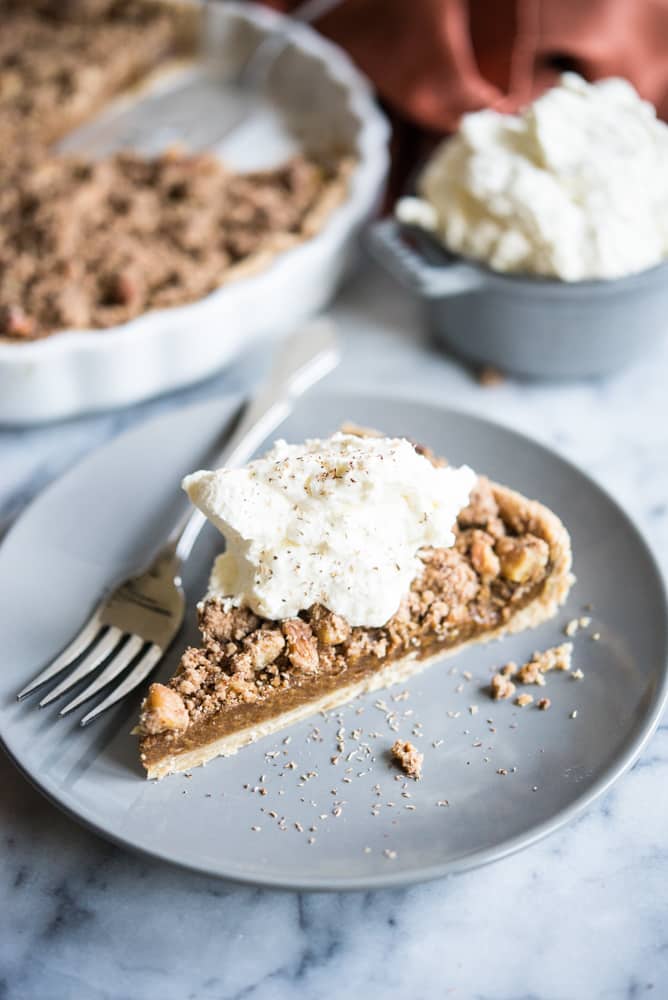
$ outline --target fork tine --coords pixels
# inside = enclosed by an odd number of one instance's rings
[[[108,664],[90,685],[60,711],[61,716],[65,715],[96,694],[124,670],[141,650],[145,644],[145,640],[136,635],[131,635],[125,645],[112,658]]]
[[[139,685],[152,671],[163,656],[163,650],[153,643],[140,659],[136,665],[114,690],[101,702],[81,719],[80,726],[86,726],[110,707],[122,699]]]
[[[44,697],[39,703],[39,707],[45,707],[71,688],[83,678],[96,669],[110,654],[120,641],[123,634],[120,629],[111,625],[108,630],[93,647],[83,661]]]
[[[92,643],[102,628],[98,608],[76,636],[59,655],[18,693],[17,700],[21,700],[31,693],[44,683],[59,673],[85,651]]]

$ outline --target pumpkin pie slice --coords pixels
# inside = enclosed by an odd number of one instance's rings
[[[319,603],[286,618],[269,618],[210,593],[198,607],[201,646],[185,650],[176,673],[167,684],[153,683],[144,701],[136,731],[140,738],[140,757],[150,779],[202,765],[214,757],[234,754],[242,747],[322,711],[331,710],[361,694],[396,684],[471,643],[484,642],[536,626],[553,616],[566,597],[572,582],[570,538],[559,518],[540,503],[480,476],[476,478],[467,505],[460,510],[454,528],[454,543],[448,547],[423,547],[419,552],[419,569],[395,613],[380,627],[352,625],[343,617]]]

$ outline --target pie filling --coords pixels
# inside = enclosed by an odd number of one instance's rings
[[[490,638],[512,628],[519,613],[536,603],[543,606],[539,615],[522,623],[522,628],[552,615],[570,586],[570,549],[564,528],[547,509],[481,477],[457,520],[455,546],[444,549],[422,549],[423,567],[394,616],[381,628],[350,627],[346,621],[317,604],[295,618],[273,621],[262,619],[246,608],[225,610],[219,600],[209,598],[198,609],[202,647],[187,649],[169,685],[153,684],[142,707],[139,726],[142,762],[150,773],[166,758],[174,759],[216,742],[216,753],[225,753],[224,740],[230,739],[229,753],[237,749],[233,736],[289,712],[326,700],[328,695],[369,680],[404,660],[427,660],[474,640]]]

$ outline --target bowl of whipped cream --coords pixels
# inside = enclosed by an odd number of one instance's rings
[[[369,234],[373,253],[404,284],[421,297],[429,330],[447,347],[470,362],[532,377],[578,377],[606,374],[622,368],[651,349],[668,331],[668,128],[628,82],[615,77],[591,84],[571,72],[516,116],[487,109],[464,116],[458,132],[442,142],[419,175],[415,194],[398,200],[394,217],[377,222]]]

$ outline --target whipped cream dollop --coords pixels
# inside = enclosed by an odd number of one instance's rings
[[[559,83],[518,115],[505,115],[489,109],[464,116],[458,132],[438,148],[419,179],[419,198],[400,201],[396,212],[401,220],[434,230],[449,249],[485,262],[498,271],[531,273],[570,281],[621,277],[655,265],[668,255],[668,126],[657,119],[653,106],[642,100],[628,81],[613,78],[590,84],[574,73],[563,74]]]
[[[477,475],[469,468],[436,467],[406,440],[337,433],[326,439],[315,439],[293,446],[280,439],[266,455],[244,467],[195,472],[182,482],[192,501],[224,535],[227,549],[215,562],[208,596],[220,598],[230,606],[246,606],[270,620],[291,617],[317,603],[344,617],[351,625],[382,627],[396,611],[422,565],[417,554],[423,546],[450,547],[454,542],[453,528],[458,512],[466,505]]]

